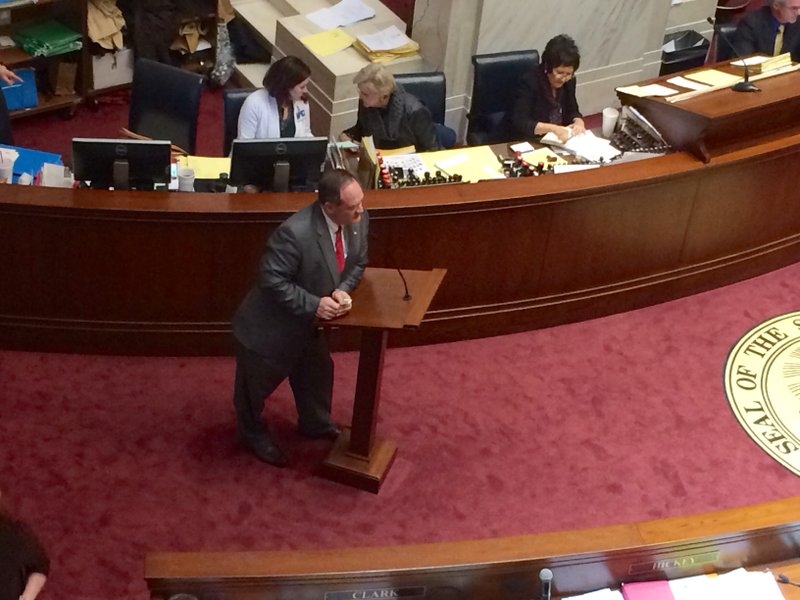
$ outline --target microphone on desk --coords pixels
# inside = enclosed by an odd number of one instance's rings
[[[778,575],[777,580],[781,583],[787,584],[795,586],[800,587],[800,583],[792,580],[787,576],[782,573]]]
[[[540,587],[540,600],[551,600],[553,572],[548,568],[544,568],[539,571]]]
[[[738,92],[757,92],[762,90],[749,81],[750,75],[749,68],[746,62],[739,53],[733,43],[723,31],[717,25],[714,19],[708,16],[707,22],[712,25],[714,32],[726,42],[733,52],[734,56],[743,64],[744,70],[744,75],[743,80],[733,85],[731,89]]]

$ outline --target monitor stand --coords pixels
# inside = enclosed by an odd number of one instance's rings
[[[277,161],[274,164],[273,185],[272,192],[289,192],[290,164],[288,161]]]
[[[129,164],[127,159],[116,159],[113,164],[113,184],[115,190],[129,190]]]

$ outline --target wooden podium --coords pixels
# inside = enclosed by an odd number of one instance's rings
[[[352,294],[353,307],[347,316],[325,323],[333,327],[353,327],[361,330],[360,354],[351,427],[343,430],[321,468],[322,477],[378,494],[396,453],[396,444],[391,440],[375,438],[384,355],[390,330],[419,327],[428,308],[446,273],[443,268],[429,271],[403,270],[411,298],[405,301],[406,290],[400,273],[397,269],[367,268],[362,281]]]

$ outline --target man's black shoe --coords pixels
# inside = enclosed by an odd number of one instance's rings
[[[311,433],[300,430],[300,433],[304,436],[313,439],[325,439],[334,441],[338,438],[341,433],[341,429],[338,426],[334,425],[333,426],[325,430],[318,432]]]
[[[264,462],[280,468],[287,466],[289,462],[287,457],[281,449],[273,442],[267,440],[256,442],[243,442],[246,448],[250,450],[258,459]]]

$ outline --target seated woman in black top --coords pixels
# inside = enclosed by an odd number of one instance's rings
[[[515,132],[524,140],[552,132],[562,141],[566,141],[569,137],[585,132],[585,126],[580,113],[575,95],[575,83],[574,74],[580,63],[579,50],[571,37],[562,34],[551,39],[547,44],[541,58],[540,64],[531,72],[524,75],[521,79],[512,113],[512,122]]]
[[[405,92],[401,85],[396,83],[393,75],[382,65],[373,63],[366,66],[359,71],[353,80],[359,91],[359,104],[356,124],[342,133],[339,139],[360,141],[363,136],[373,136],[374,146],[379,149],[394,149],[413,145],[418,152],[437,150],[441,149],[430,112],[415,96]]]

